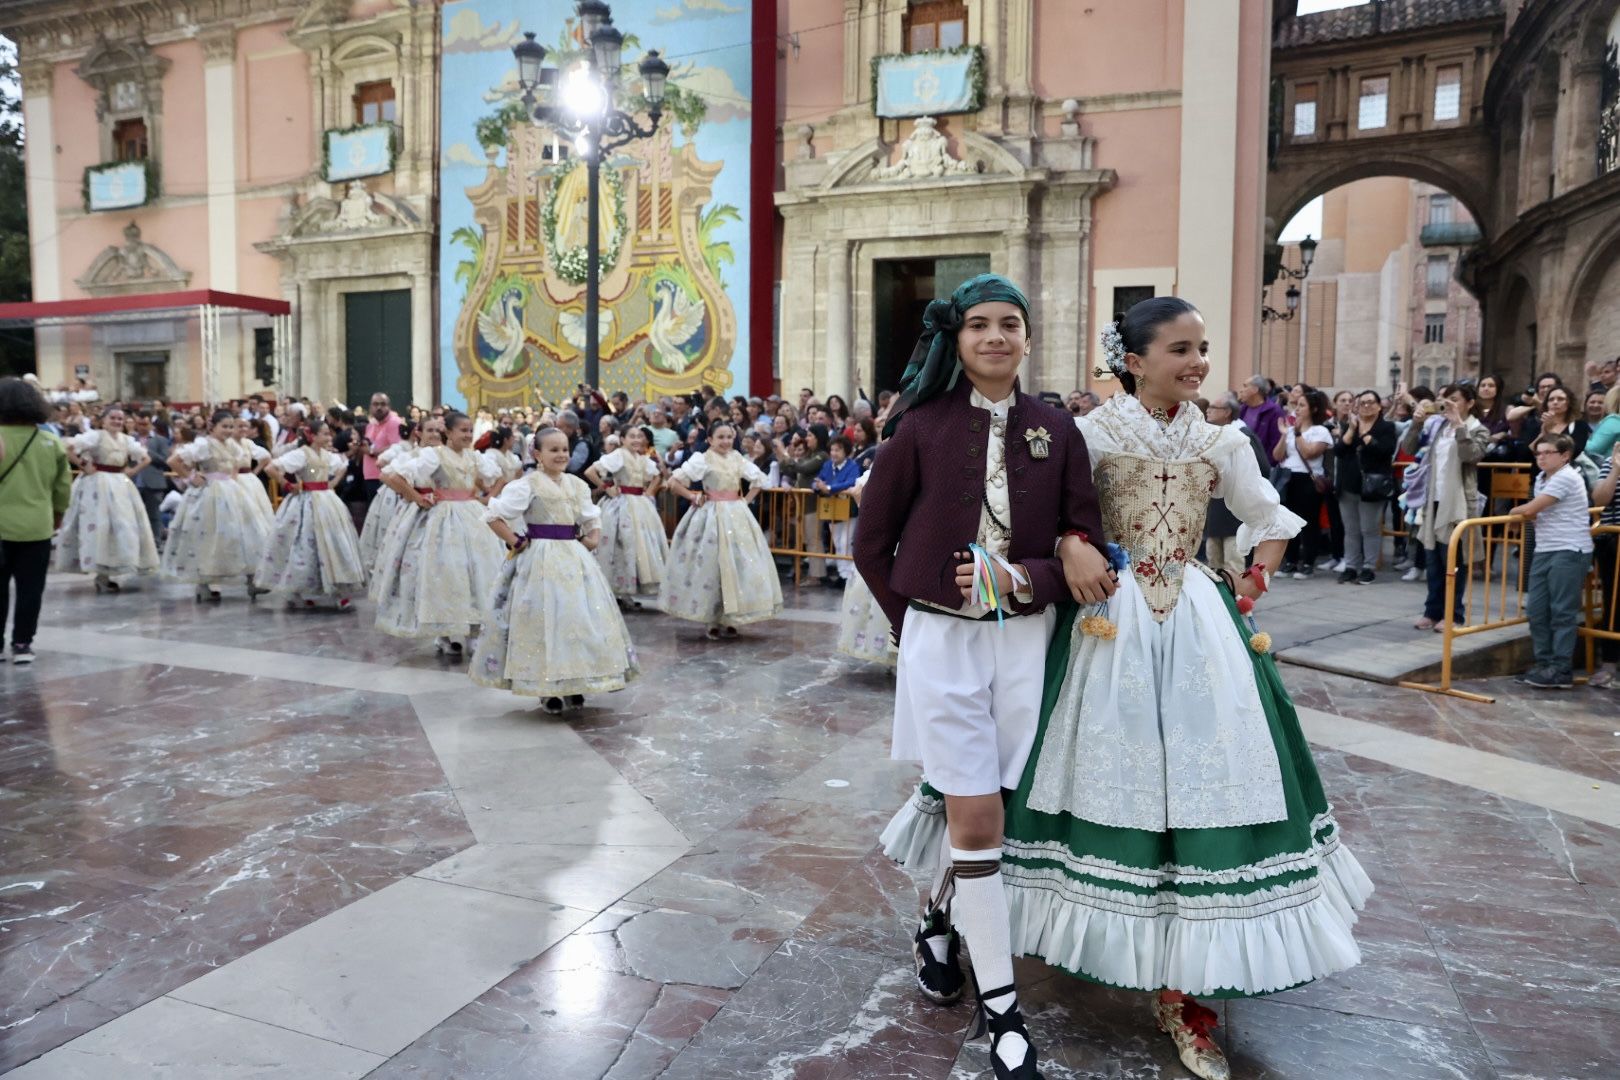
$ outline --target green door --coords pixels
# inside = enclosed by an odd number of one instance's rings
[[[367,405],[372,394],[379,391],[387,393],[396,411],[403,412],[412,401],[411,290],[344,293],[346,316],[346,404]]]

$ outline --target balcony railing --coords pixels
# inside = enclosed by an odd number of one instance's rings
[[[1420,232],[1420,242],[1424,247],[1441,246],[1467,246],[1479,242],[1483,237],[1476,223],[1470,222],[1452,222],[1440,224],[1430,224],[1423,226]]]

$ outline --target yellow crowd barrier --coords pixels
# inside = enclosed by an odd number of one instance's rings
[[[1439,683],[1399,682],[1402,687],[1490,704],[1496,698],[1453,687],[1453,650],[1458,639],[1529,622],[1525,608],[1529,561],[1524,518],[1508,515],[1467,519],[1456,526],[1448,542],[1441,670]],[[1607,556],[1615,562],[1606,606],[1596,559],[1585,583],[1583,605],[1585,620],[1576,632],[1587,644],[1587,669],[1592,671],[1597,641],[1620,640],[1614,594],[1620,583],[1620,554]],[[1466,589],[1461,626],[1448,617],[1455,611],[1459,587]],[[1593,525],[1593,537],[1620,536],[1620,527]]]
[[[1583,603],[1585,618],[1578,632],[1586,647],[1586,665],[1589,673],[1595,666],[1598,641],[1620,641],[1620,526],[1598,525],[1592,529],[1595,544],[1594,573],[1589,577]],[[1609,573],[1605,576],[1597,560],[1607,560]],[[1612,545],[1613,551],[1605,550]]]
[[[809,489],[793,488],[765,488],[754,502],[756,514],[773,556],[792,558],[794,566],[794,584],[803,581],[804,560],[852,561],[851,555],[811,550],[808,541],[808,529],[820,529],[823,523],[847,521],[852,515],[853,501],[848,495],[822,496]],[[658,495],[659,510],[667,533],[672,537],[681,516],[682,500],[667,489]]]

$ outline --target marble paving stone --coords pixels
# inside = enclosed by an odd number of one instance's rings
[[[1296,1080],[1301,1077],[1330,1076],[1355,1077],[1359,1080],[1491,1080],[1497,1075],[1484,1051],[1466,1026],[1433,1027],[1311,1009],[1265,999],[1231,1001],[1227,1008],[1226,1047],[1233,1074],[1249,1080]]]
[[[591,912],[602,911],[686,852],[685,839],[674,833],[671,845],[633,847],[592,845],[507,845],[483,843],[417,873],[418,877],[552,903]]]
[[[364,1077],[385,1060],[377,1055],[230,1014],[162,997],[99,1028],[8,1074],[15,1080],[251,1080],[341,1080]]]
[[[1465,994],[1461,997],[1471,1025],[1481,1040],[1502,1080],[1607,1080],[1615,1076],[1620,1057],[1606,1033],[1615,1030],[1614,1014],[1598,1009],[1542,1006],[1519,999],[1497,999]]]
[[[759,973],[674,1060],[660,1080],[790,1080],[814,1077],[844,1080],[942,1080],[951,1071],[968,1017],[966,1010],[939,1009],[922,1002],[912,990],[914,975],[906,961],[856,950],[792,943],[779,950]]]
[[[397,1052],[527,960],[539,954],[596,913],[413,878],[396,883],[174,992],[174,997],[386,1055]],[[409,996],[398,993],[400,986],[413,987]]]

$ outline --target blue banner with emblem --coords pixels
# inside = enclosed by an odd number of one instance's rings
[[[94,167],[86,173],[86,206],[89,211],[103,211],[133,208],[145,205],[149,198],[147,162],[143,161],[132,161],[109,166]]]
[[[982,105],[983,85],[981,51],[976,45],[924,53],[881,56],[874,59],[875,111],[878,116],[888,118],[930,116],[977,111]]]
[[[342,130],[330,130],[326,132],[325,179],[329,182],[338,182],[385,174],[393,171],[395,155],[394,144],[395,127],[390,123],[380,123]]]

